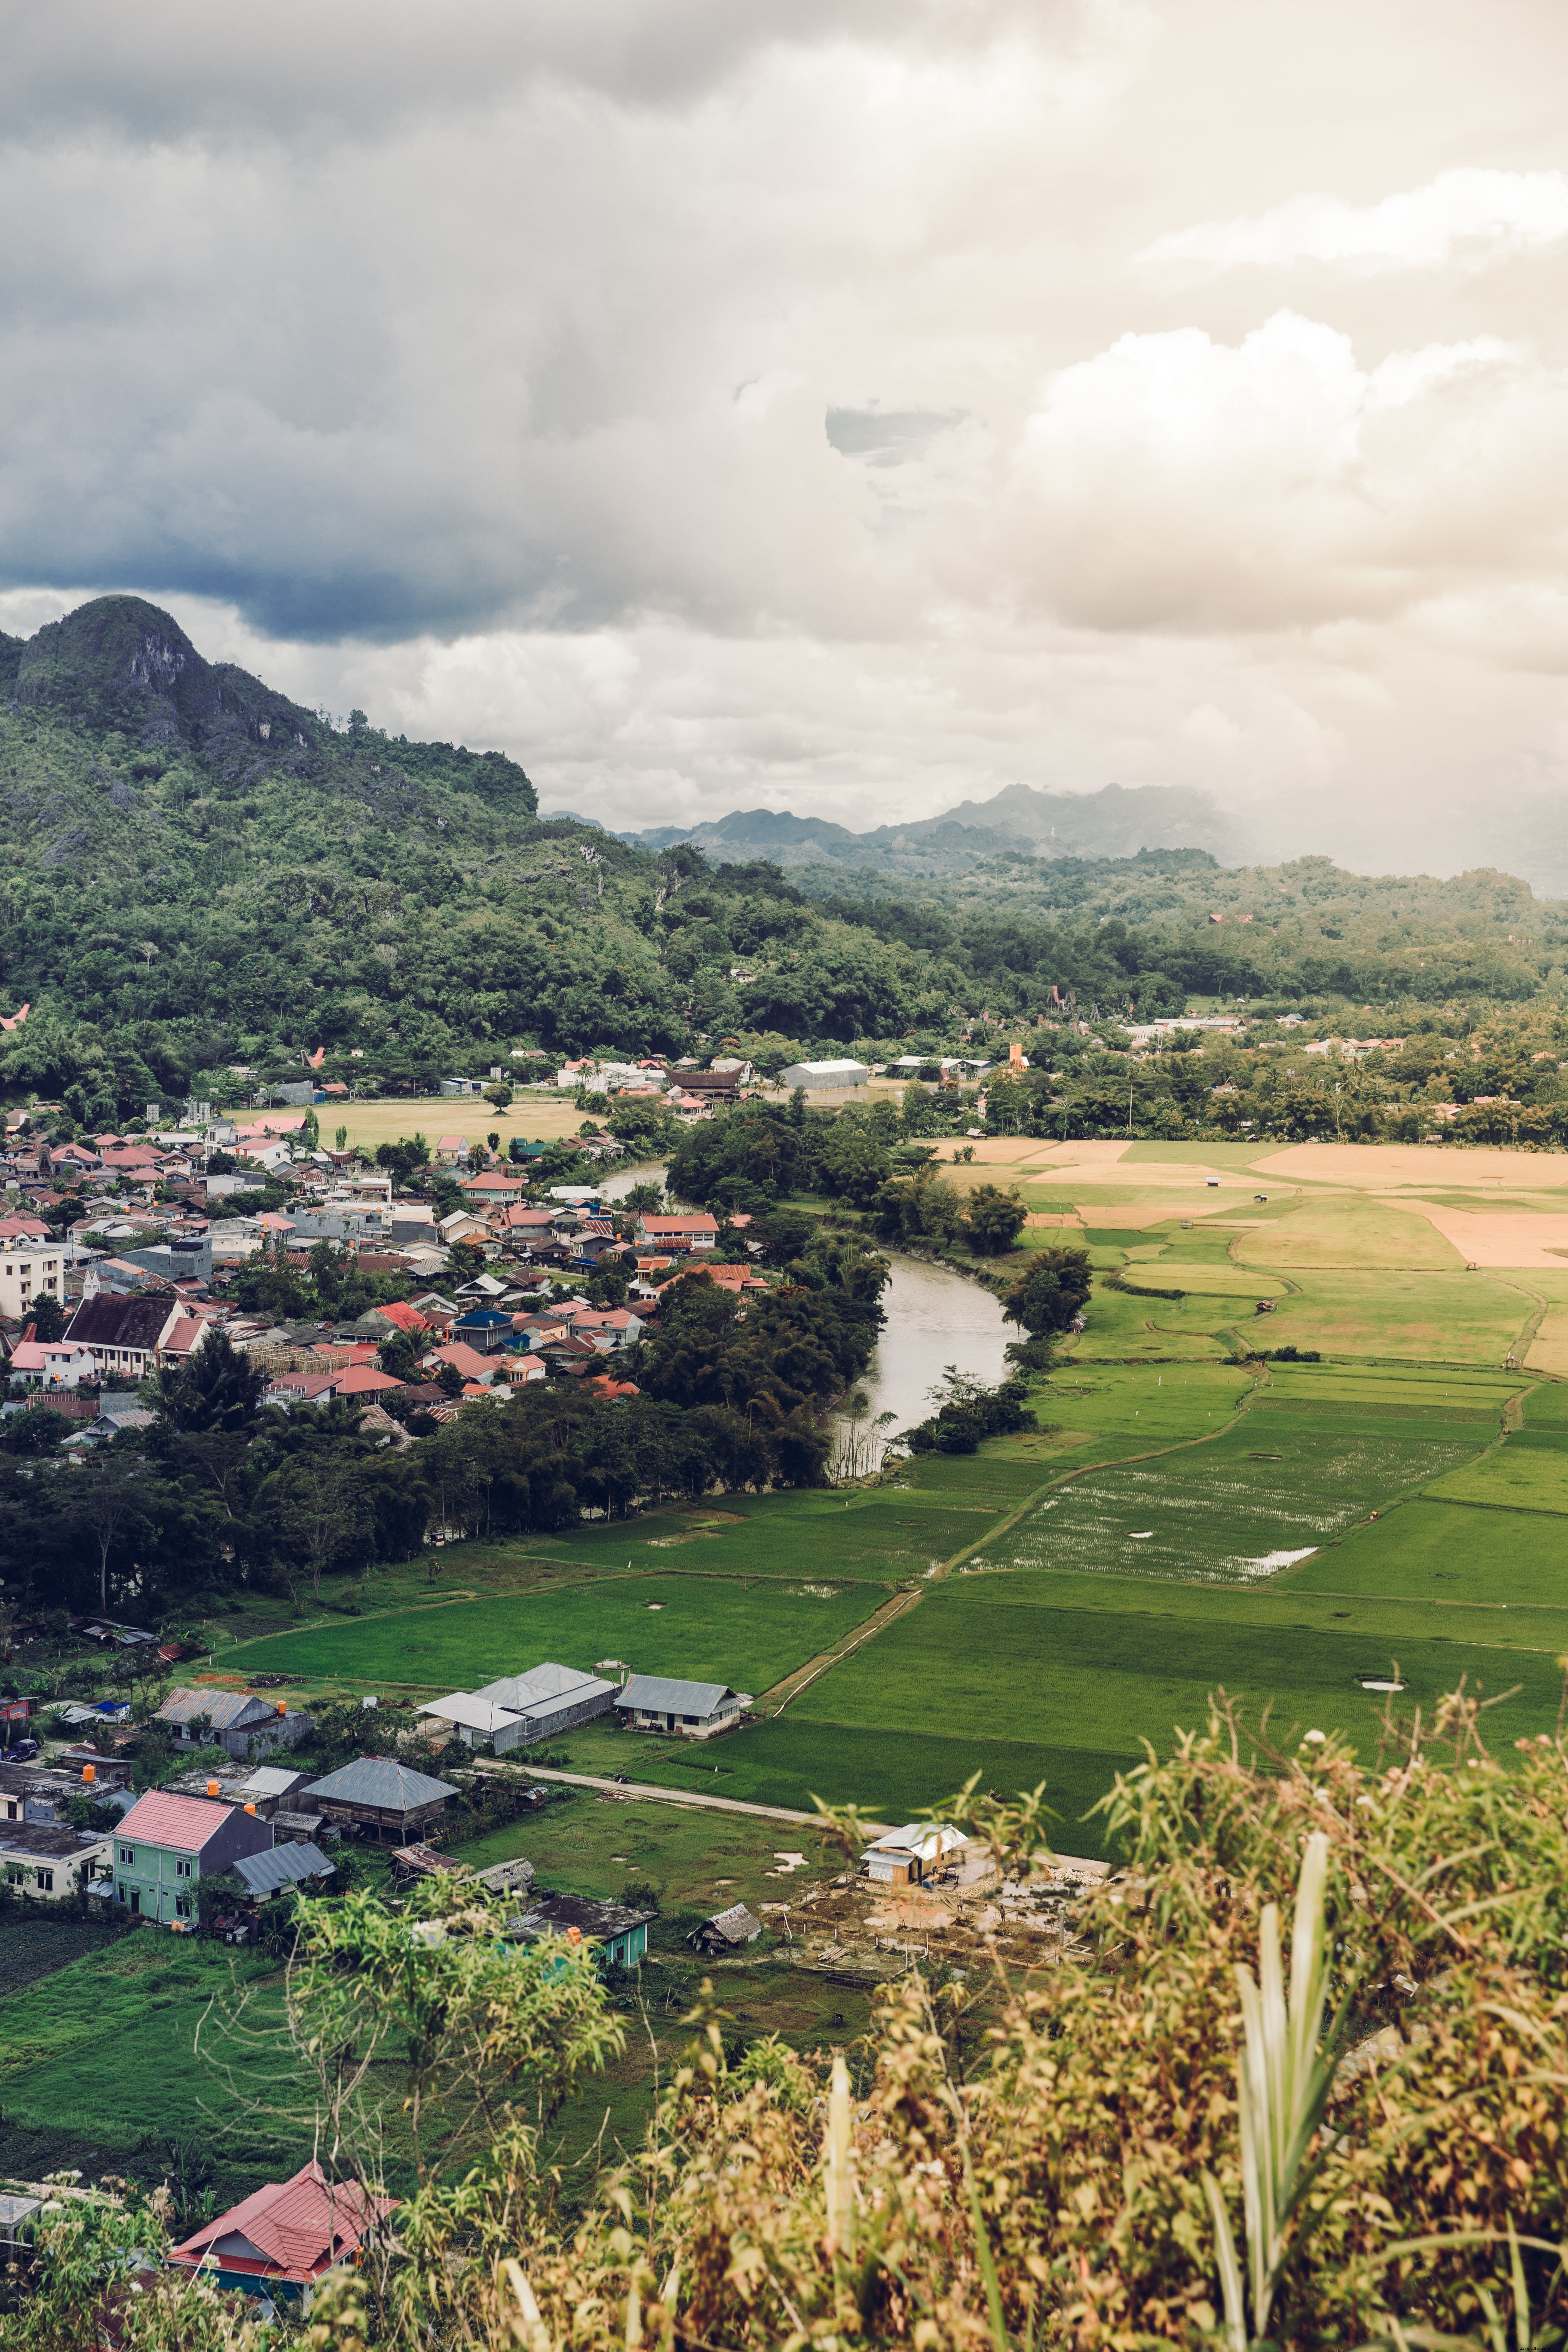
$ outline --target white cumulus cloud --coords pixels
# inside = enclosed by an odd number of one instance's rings
[[[1376,268],[1438,268],[1449,263],[1458,247],[1481,246],[1495,253],[1546,247],[1568,237],[1568,175],[1554,170],[1523,172],[1463,167],[1444,171],[1426,184],[1362,206],[1328,194],[1302,194],[1263,214],[1203,223],[1157,237],[1140,257],[1150,267],[1222,271],[1240,267],[1279,268],[1304,261]]]

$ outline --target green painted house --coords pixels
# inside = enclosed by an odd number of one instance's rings
[[[114,1899],[128,1914],[174,1927],[196,1921],[199,1882],[217,1876],[242,1858],[270,1849],[274,1841],[271,1824],[242,1807],[153,1790],[142,1797],[120,1823],[113,1839]]]

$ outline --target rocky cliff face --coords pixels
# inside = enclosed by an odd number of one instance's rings
[[[233,665],[209,665],[170,615],[142,598],[120,595],[95,599],[57,623],[47,625],[17,649],[13,686],[13,709],[51,713],[68,725],[99,734],[116,730],[142,749],[207,746],[216,738],[237,734],[277,755],[288,747],[311,748],[321,730],[315,718]]]

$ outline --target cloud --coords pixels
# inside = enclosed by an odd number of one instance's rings
[[[1278,268],[1303,262],[1355,265],[1363,268],[1443,268],[1459,247],[1482,247],[1485,258],[1555,245],[1568,236],[1568,175],[1552,169],[1527,173],[1465,167],[1447,170],[1424,185],[1360,207],[1323,193],[1300,195],[1261,215],[1201,224],[1156,237],[1139,257],[1152,269],[1219,272],[1243,267]]]
[[[1121,337],[1109,350],[1050,377],[1023,431],[1012,476],[1008,556],[1037,595],[1067,618],[1101,627],[1269,630],[1402,609],[1432,592],[1436,580],[1496,562],[1507,546],[1523,561],[1543,525],[1541,464],[1568,456],[1568,387],[1560,376],[1528,367],[1496,336],[1392,352],[1371,370],[1359,364],[1349,335],[1285,310],[1231,346],[1195,328]],[[1568,517],[1550,500],[1557,531]]]
[[[170,604],[198,638],[315,704],[519,754],[555,802],[632,824],[767,802],[868,824],[1027,782],[1222,784],[1241,807],[1282,796],[1310,847],[1366,838],[1377,807],[1506,803],[1486,761],[1516,780],[1555,776],[1563,717],[1558,581],[1568,575],[1568,330],[1542,281],[1558,264],[1567,181],[1531,125],[1568,60],[1568,26],[1531,0],[1498,0],[1484,30],[1408,1],[1324,0],[1300,20],[1227,0],[668,0],[342,3],[224,14],[185,0],[58,0],[10,27],[0,111],[0,626],[28,627],[86,592],[125,586]],[[1288,310],[1236,263],[1323,266]],[[1316,184],[1329,152],[1341,187],[1408,190],[1382,203],[1274,196]]]

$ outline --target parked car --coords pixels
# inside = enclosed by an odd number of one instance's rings
[[[40,1749],[39,1741],[31,1738],[25,1738],[12,1743],[0,1751],[0,1758],[6,1761],[19,1763],[34,1761],[39,1755]]]

